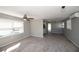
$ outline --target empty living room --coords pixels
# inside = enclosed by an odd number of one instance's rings
[[[79,6],[0,6],[0,52],[79,52]]]

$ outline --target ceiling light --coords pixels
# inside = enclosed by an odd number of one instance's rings
[[[22,19],[25,20],[26,22],[26,19]]]

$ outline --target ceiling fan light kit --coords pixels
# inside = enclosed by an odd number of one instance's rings
[[[27,20],[23,18],[24,22],[25,21]]]

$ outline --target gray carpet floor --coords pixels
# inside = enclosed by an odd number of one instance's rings
[[[14,43],[13,43],[1,48],[1,52],[78,52],[79,50],[77,47],[68,40],[62,35],[53,34],[51,35],[47,35],[43,38],[35,37],[29,37]]]

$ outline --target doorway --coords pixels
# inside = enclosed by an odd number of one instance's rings
[[[51,33],[51,23],[48,23],[48,33]]]

